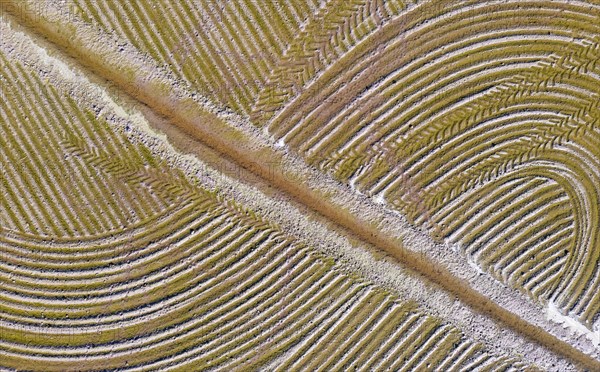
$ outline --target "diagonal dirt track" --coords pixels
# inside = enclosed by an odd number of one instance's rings
[[[347,234],[356,236],[362,241],[375,248],[386,252],[403,264],[415,270],[455,295],[470,306],[514,329],[531,339],[542,344],[557,353],[565,356],[591,369],[597,369],[600,365],[597,361],[568,344],[558,339],[540,327],[530,324],[508,310],[500,306],[462,281],[444,267],[431,262],[417,254],[406,249],[401,242],[384,234],[367,220],[363,219],[303,182],[297,182],[300,178],[293,169],[274,172],[270,162],[283,162],[283,154],[269,147],[258,145],[235,128],[228,125],[219,117],[182,100],[159,96],[153,88],[147,89],[147,85],[143,82],[136,83],[126,79],[108,67],[91,59],[92,55],[82,50],[74,50],[65,37],[46,25],[27,18],[27,13],[13,15],[19,17],[19,22],[27,27],[40,38],[46,38],[57,47],[83,65],[87,70],[119,88],[121,92],[125,93],[132,99],[144,105],[192,138],[202,143],[224,157],[261,179],[267,184],[274,186],[296,201],[329,220]],[[269,159],[269,164],[263,159]]]

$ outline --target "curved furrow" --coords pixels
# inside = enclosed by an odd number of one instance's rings
[[[145,283],[146,277],[142,278],[141,283],[144,287],[138,288],[125,288],[128,290],[116,291],[111,291],[108,296],[103,296],[90,303],[91,306],[85,306],[89,301],[78,299],[64,301],[68,299],[56,300],[52,301],[48,300],[42,302],[46,307],[62,309],[66,303],[71,302],[76,308],[78,312],[89,312],[95,308],[100,309],[102,306],[112,304],[116,298],[126,295],[130,298],[130,303],[142,303],[148,300],[153,296],[160,296],[163,294],[162,289],[165,285],[165,281],[169,278],[170,285],[175,290],[185,285],[186,279],[196,274],[211,265],[213,266],[209,272],[212,273],[216,270],[215,267],[223,269],[227,267],[227,264],[232,264],[231,260],[225,261],[221,253],[212,257],[208,255],[206,264],[201,261],[197,262],[191,261],[195,265],[189,266],[183,273],[174,278],[158,276],[159,281],[155,283]],[[234,236],[230,242],[226,241],[213,249],[222,249],[227,253],[239,244],[249,240],[257,242],[262,238],[259,236],[253,236],[252,232],[248,232],[237,237]],[[207,279],[207,274],[194,277],[193,282],[200,282]],[[232,246],[228,249],[224,248],[228,242]],[[126,275],[124,279],[131,279],[133,275]],[[159,262],[153,263],[154,266],[162,264]],[[48,311],[50,316],[52,315],[52,311]],[[144,266],[140,271],[146,270]]]
[[[133,288],[118,284],[126,278],[130,284],[141,284],[148,285],[167,274],[176,273],[182,271],[192,258],[196,259],[210,256],[219,246],[232,243],[237,237],[238,230],[227,229],[227,235],[223,236],[223,229],[216,230],[218,235],[214,236],[199,234],[187,239],[186,244],[180,244],[176,246],[157,246],[166,253],[141,256],[135,260],[126,261],[120,266],[109,272],[102,272],[94,271],[85,275],[80,272],[73,273],[76,278],[71,278],[55,274],[54,278],[48,278],[41,280],[29,277],[25,280],[14,274],[7,275],[13,283],[21,281],[25,283],[29,282],[35,284],[35,293],[38,288],[45,288],[44,293],[49,297],[59,296],[64,302],[67,298],[77,302],[77,297],[86,297],[94,294],[100,297],[107,294],[115,295]],[[21,287],[19,292],[29,292],[33,289]],[[197,253],[203,248],[202,255]],[[202,240],[202,244],[197,243]],[[101,275],[101,280],[97,279]],[[12,285],[7,285],[8,289]]]
[[[453,242],[457,242],[461,239],[457,237],[469,233],[472,229],[477,227],[477,220],[484,218],[494,218],[495,213],[502,213],[513,208],[512,203],[522,197],[526,197],[536,190],[544,187],[548,187],[546,181],[538,177],[520,177],[507,175],[505,181],[496,187],[490,184],[483,186],[478,194],[474,195],[464,195],[456,202],[468,206],[463,208],[457,208],[456,213],[447,214],[444,219],[440,218],[440,224],[446,228],[448,238]],[[473,202],[469,202],[468,198],[473,198]]]
[[[439,68],[438,63],[428,63],[421,58],[414,58],[387,77],[364,98],[360,105],[353,103],[355,113],[348,117],[340,127],[346,127],[352,136],[352,140],[347,141],[341,149],[347,149],[353,146],[360,146],[362,140],[367,140],[368,133],[384,123],[404,122],[401,115],[405,115],[414,105],[424,99],[426,93],[436,90],[435,86],[428,86],[435,82],[439,85],[446,86],[468,76],[471,71],[477,73],[489,68],[493,69],[492,73],[498,73],[521,66],[525,69],[533,63],[537,62],[540,56],[548,53],[565,43],[539,43],[507,59],[505,53],[511,49],[521,45],[521,37],[515,36],[523,34],[508,30],[491,35],[481,36],[474,40],[468,39],[447,44],[441,49],[427,53],[429,60],[434,61],[443,58],[443,71]],[[548,32],[544,29],[528,30],[528,37],[539,37]],[[477,64],[479,60],[485,61],[486,65]],[[465,66],[474,66],[465,72]],[[348,126],[360,126],[359,130]],[[463,58],[468,52],[469,58]],[[350,135],[346,132],[342,137]]]
[[[495,129],[488,129],[487,134],[478,136],[484,138],[489,134],[490,138],[487,142],[482,144],[478,142],[476,137],[472,137],[471,131],[450,140],[435,152],[424,154],[422,158],[410,168],[405,171],[409,176],[426,188],[436,187],[430,184],[435,180],[438,185],[455,177],[456,173],[470,171],[474,173],[484,173],[470,170],[482,166],[475,163],[480,163],[486,158],[490,159],[488,166],[495,165],[494,161],[500,164],[507,153],[527,159],[536,156],[536,152],[545,148],[571,140],[576,140],[587,135],[589,130],[586,126],[575,121],[569,113],[571,108],[565,101],[571,97],[563,95],[551,95],[528,100],[510,109],[515,111],[506,110],[497,114],[503,120],[484,120],[479,128],[483,130],[490,127]],[[537,117],[536,110],[550,116],[555,112],[555,118],[551,118],[545,123]],[[537,126],[532,127],[529,133],[522,133],[529,121],[538,122]],[[444,175],[445,179],[435,179],[431,175],[434,169],[439,169],[439,173]],[[529,117],[525,118],[523,113],[518,111],[526,109]],[[557,114],[559,107],[567,112]],[[505,148],[495,148],[503,144]],[[439,155],[438,151],[444,151],[443,155]]]
[[[495,213],[483,221],[478,221],[476,227],[463,236],[461,240],[469,248],[465,248],[470,255],[478,255],[479,248],[492,237],[496,238],[500,233],[513,229],[514,224],[527,223],[524,219],[531,217],[535,218],[537,214],[549,213],[547,211],[554,207],[553,203],[556,196],[561,195],[561,191],[556,187],[548,187],[536,191],[531,198],[524,198],[514,201],[507,210],[502,213]]]
[[[204,245],[210,246],[212,240],[223,239],[222,235],[230,229],[219,228],[219,224],[226,217],[205,216],[196,222],[200,224],[213,220],[204,226],[191,225],[183,228],[180,242],[175,241],[176,245],[162,244],[153,244],[152,249],[147,251],[140,249],[134,256],[127,250],[122,252],[122,259],[112,263],[120,265],[115,269],[107,270],[108,265],[100,265],[101,273],[107,275],[102,279],[98,279],[99,267],[89,270],[66,270],[55,272],[39,270],[34,271],[23,263],[18,266],[3,264],[12,275],[13,282],[20,282],[19,278],[25,278],[37,287],[46,287],[51,293],[52,283],[60,283],[59,285],[64,287],[62,293],[67,295],[71,286],[77,288],[84,284],[92,288],[101,283],[115,283],[114,277],[121,276],[136,265],[142,267],[144,260],[155,258],[168,258],[166,254],[161,256],[156,253],[159,249],[165,249],[176,252],[179,247],[183,248],[181,252],[186,255],[189,250],[188,245],[201,239],[205,241]],[[191,233],[189,227],[198,230]],[[143,240],[139,246],[146,246]],[[168,234],[165,238],[169,239]]]
[[[194,288],[193,285],[195,284],[202,283],[202,281],[207,281],[204,284],[205,288],[201,286],[194,290],[197,291],[202,291],[198,294],[203,295],[199,298],[205,298],[204,299],[205,306],[215,306],[213,301],[206,302],[206,300],[211,298],[215,299],[217,303],[225,301],[221,298],[217,300],[214,295],[210,295],[206,291],[207,287],[209,288],[213,287],[210,283],[218,283],[215,288],[220,288],[225,289],[227,284],[228,283],[219,283],[219,279],[222,277],[226,278],[229,275],[236,270],[236,266],[230,267],[226,266],[231,265],[231,258],[228,262],[221,262],[218,266],[213,268],[196,279],[196,282],[179,281],[184,283],[184,288]],[[276,261],[271,263],[272,267],[265,267],[258,271],[252,270],[255,267],[260,264],[255,263],[243,271],[239,272],[242,277],[245,272],[252,273],[250,277],[254,277],[254,280],[261,277],[260,272],[268,271],[274,268],[279,266]],[[180,303],[172,301],[178,305],[169,307],[170,311],[175,311],[179,309],[179,307],[185,307],[189,308],[192,304],[187,301],[183,301]],[[126,330],[126,327],[131,327],[135,326],[137,322],[133,318],[133,321],[126,322],[122,322],[120,329],[122,330]],[[223,268],[223,267],[227,267],[227,270],[214,277],[210,276],[213,274]],[[160,311],[158,315],[163,318],[168,316],[164,311]],[[178,289],[174,284],[170,289],[176,294]],[[198,271],[202,271],[202,268],[195,265],[194,269],[198,272]],[[149,297],[145,300],[152,305],[153,299]],[[118,309],[113,310],[116,313],[120,313],[123,311]],[[163,292],[158,295],[160,296],[165,296],[164,289]],[[168,324],[163,321],[161,325],[165,326]],[[128,297],[129,302],[134,302],[135,298],[130,300]],[[126,305],[130,305],[133,306],[134,304],[127,303]],[[259,253],[255,252],[252,254],[256,255]],[[276,249],[272,254],[277,253]],[[225,260],[225,257],[222,257],[221,260]],[[250,248],[251,245],[246,247],[246,248]],[[197,299],[197,301],[202,301],[199,299]],[[191,316],[189,313],[187,316]],[[109,327],[115,327],[113,325]],[[241,264],[237,264],[238,266]],[[155,329],[159,329],[159,327]]]
[[[504,280],[508,280],[508,276],[507,272],[515,272],[509,268],[520,265],[525,261],[536,259],[536,252],[531,250],[527,250],[526,247],[555,244],[554,241],[560,239],[570,239],[573,234],[573,225],[572,220],[568,211],[562,211],[563,217],[555,219],[544,224],[537,224],[531,228],[524,228],[515,237],[506,237],[506,244],[526,248],[520,250],[512,249],[510,254],[502,254],[500,250],[489,253],[487,260],[489,265],[494,267],[494,271],[501,271]],[[565,244],[564,247],[569,246],[569,244]]]
[[[321,82],[322,86],[327,88],[317,92],[317,97],[310,96],[310,105],[305,105],[299,111],[297,106],[290,106],[288,111],[298,118],[304,118],[308,116],[309,108],[316,109],[314,108],[326,109],[319,103],[328,101],[324,94],[328,94],[330,98],[334,88],[342,85],[344,81],[356,80],[344,86],[346,92],[353,86],[360,84],[364,87],[370,83],[372,84],[388,74],[387,71],[394,71],[395,67],[402,63],[410,58],[411,54],[403,53],[403,44],[413,40],[407,38],[413,35],[405,36],[401,34],[401,36],[395,45],[395,49],[388,46],[384,55],[380,53],[372,55],[371,60],[363,60],[359,59],[360,63],[358,66],[353,66],[346,71],[341,70],[345,76],[341,76],[342,74],[333,75],[338,83],[330,88],[326,80]],[[436,24],[437,30],[431,30],[432,26],[419,30],[421,35],[427,32],[428,36],[428,41],[420,46],[422,49],[431,44],[437,43],[436,45],[442,46],[447,37],[434,38],[431,34],[450,35],[451,30],[455,29],[459,30],[462,38],[467,33],[472,33],[471,28],[467,28],[464,23],[458,22],[451,23],[453,19],[449,19],[444,23],[450,23],[450,30],[446,29],[440,25]],[[369,82],[361,81],[365,79],[357,80],[353,77],[358,75],[361,67],[365,70],[369,70],[368,66],[382,66],[376,70],[378,74],[373,74],[372,70],[368,75]],[[330,110],[327,112],[340,112],[336,107],[344,104],[355,96],[355,94],[347,94],[340,92],[334,93],[345,98],[342,103],[338,99],[333,105],[329,105]],[[495,12],[489,15],[492,17],[510,17],[512,23],[526,17],[526,14],[503,14],[499,12]],[[286,120],[286,126],[280,126],[274,121],[272,125],[275,130],[282,129],[289,133],[289,128],[295,124],[295,121],[291,121],[287,116],[283,115],[280,120]],[[410,51],[415,55],[427,55],[424,50]],[[397,58],[399,56],[394,54],[395,50],[400,52],[402,58]],[[368,43],[373,49],[379,43]],[[490,25],[495,25],[494,21],[485,19]],[[302,97],[298,97],[298,104],[303,102]],[[307,95],[314,92],[307,88]],[[360,92],[358,87],[353,90]],[[390,60],[391,55],[396,58]],[[347,63],[351,63],[351,61],[343,61]],[[382,59],[376,61],[375,58]],[[418,35],[413,37],[417,39]],[[477,17],[482,19],[482,16]]]
[[[599,316],[597,299],[599,249],[596,232],[589,230],[597,221],[599,156],[600,94],[598,89],[600,66],[600,9],[597,4],[569,2],[506,2],[443,4],[430,13],[417,14],[418,6],[385,23],[350,51],[327,63],[314,81],[304,80],[292,95],[269,111],[268,132],[316,166],[359,191],[403,213],[415,224],[426,227],[435,238],[459,242],[463,250],[484,270],[492,266],[488,254],[500,263],[505,255],[520,263],[507,271],[497,266],[491,275],[525,290],[544,303],[554,297],[561,311],[575,316],[590,329]],[[509,189],[502,184],[524,173],[556,180],[551,189],[541,189],[525,200],[522,195],[507,197]],[[559,244],[551,237],[527,240],[524,236],[557,225],[556,236],[563,236],[566,223],[570,232]],[[523,251],[540,252],[540,261],[548,265],[548,272],[523,258]],[[550,173],[565,166],[557,180],[545,171],[535,174],[538,162],[547,160]],[[543,283],[546,289],[540,292],[531,283]],[[490,215],[480,214],[482,199]],[[565,263],[559,273],[557,262]]]
[[[465,224],[472,218],[479,215],[492,208],[500,210],[505,207],[506,203],[512,199],[509,191],[516,193],[521,193],[540,185],[544,181],[536,178],[512,177],[496,187],[489,184],[483,185],[475,192],[478,197],[473,197],[471,204],[465,201],[473,195],[460,195],[449,203],[445,209],[439,209],[436,213],[432,214],[432,218],[443,230],[444,236],[450,236],[458,229],[464,229]],[[493,206],[485,201],[493,200],[497,201],[497,206]],[[484,195],[488,195],[489,199],[483,198]],[[449,221],[445,223],[440,221]]]
[[[453,56],[451,52],[452,45],[445,46],[443,60],[436,60],[427,53],[428,59],[416,58],[410,61],[409,65],[392,72],[379,83],[357,97],[334,118],[316,130],[310,132],[303,128],[303,132],[309,132],[305,137],[299,137],[294,141],[292,137],[293,132],[288,132],[284,138],[308,153],[315,153],[323,156],[334,151],[343,151],[357,146],[366,150],[368,144],[373,142],[372,131],[381,131],[402,122],[404,128],[412,123],[407,120],[411,119],[416,123],[423,122],[416,114],[418,108],[430,107],[429,101],[434,101],[433,108],[442,107],[446,104],[453,104],[457,100],[447,91],[443,98],[436,94],[441,88],[448,89],[452,87],[458,88],[465,84],[477,84],[479,79],[482,88],[491,84],[490,75],[494,74],[500,80],[521,69],[526,70],[537,58],[533,51],[528,50],[526,54],[511,59],[506,57],[506,52],[518,46],[518,42],[513,40],[506,42],[494,39],[494,44],[489,45],[489,38],[478,41],[481,46],[471,44],[464,46]],[[538,53],[546,52],[554,46],[550,45],[542,49]],[[467,59],[463,58],[466,53],[475,55]],[[445,74],[440,76],[440,67]],[[465,93],[459,89],[458,94]],[[313,125],[321,122],[315,121]]]

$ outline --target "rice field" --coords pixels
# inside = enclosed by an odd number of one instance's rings
[[[249,209],[189,180],[182,172],[153,157],[148,148],[130,142],[59,86],[45,82],[40,73],[1,54],[3,91],[2,128],[7,137],[2,139],[3,178],[2,235],[1,343],[2,367],[32,370],[166,370],[182,368],[189,370],[256,368],[272,364],[275,370],[330,368],[392,369],[447,368],[518,368],[525,365],[516,358],[490,354],[481,343],[473,342],[453,325],[428,314],[417,305],[340,268],[334,261]]]
[[[514,294],[514,304],[539,312],[523,320],[537,327],[534,332],[509,324],[528,339],[537,331],[548,355],[564,352],[578,368],[600,369],[600,102],[600,3],[593,1],[396,1],[392,0],[216,1],[69,0],[64,8],[35,2],[0,1],[4,40],[0,40],[2,199],[0,210],[0,367],[17,370],[538,370],[561,370],[554,363],[491,343],[425,305],[421,298],[407,296],[347,265],[296,230],[260,212],[274,207],[271,202],[246,203],[156,153],[148,142],[131,140],[127,103],[109,107],[71,87],[67,70],[56,76],[22,39],[47,39],[41,48],[57,48],[56,57],[82,64],[82,74],[96,75],[218,151],[233,145],[228,155],[243,166],[257,153],[242,151],[249,141],[296,159],[349,195],[357,196],[431,240],[427,249],[451,249],[460,262],[446,265],[466,265],[498,287]],[[322,212],[329,202],[323,191],[309,207],[348,228],[341,214]],[[284,176],[272,186],[288,193],[305,186]],[[216,119],[193,120],[193,110],[212,111]],[[546,310],[570,328],[565,331],[543,318]],[[378,240],[360,231],[357,237],[378,248]],[[235,137],[218,125],[257,136]],[[444,281],[434,268],[422,280]],[[349,214],[361,219],[361,212],[349,207]],[[445,254],[427,251],[425,259]],[[242,190],[236,180],[228,188]]]

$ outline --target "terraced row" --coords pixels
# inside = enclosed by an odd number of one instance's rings
[[[526,292],[544,304],[550,302],[591,329],[600,318],[600,233],[598,229],[600,197],[600,80],[600,3],[528,1],[490,2],[437,2],[435,7],[425,4],[392,19],[354,48],[338,58],[313,81],[305,85],[294,98],[278,106],[267,126],[272,135],[312,163],[377,201],[403,213],[412,222],[428,229],[432,236],[458,244],[461,250],[491,275]]]
[[[515,357],[493,355],[480,342],[473,342],[454,326],[426,313],[419,306],[358,277],[255,213],[189,180],[178,170],[157,159],[143,145],[133,145],[104,120],[127,120],[103,105],[87,107],[66,83],[29,60],[27,66],[6,55],[23,46],[3,45],[1,121],[3,137],[1,151],[4,176],[0,220],[0,367],[30,370],[193,370],[268,367],[276,370],[315,369],[407,370],[442,369],[518,370],[527,367]]]

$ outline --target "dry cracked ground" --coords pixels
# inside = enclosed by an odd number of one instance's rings
[[[12,371],[171,370],[368,371],[600,371],[600,5],[599,1],[535,0],[471,1],[325,0],[0,0],[0,369]]]

